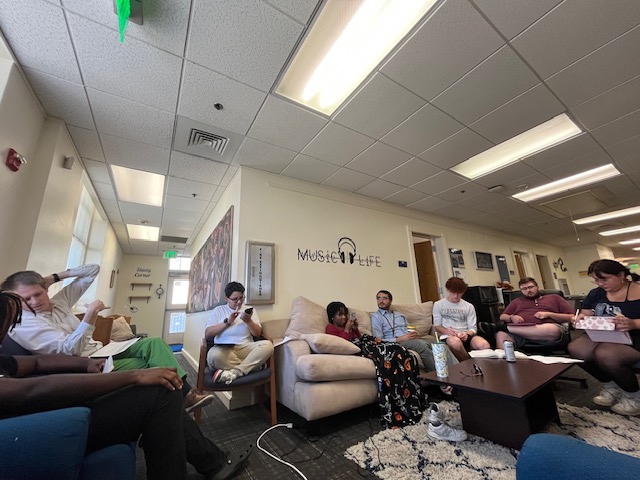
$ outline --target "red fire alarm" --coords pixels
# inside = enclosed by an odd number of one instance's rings
[[[12,148],[10,148],[6,160],[6,164],[11,171],[17,172],[22,164],[26,164],[27,163],[26,159]]]

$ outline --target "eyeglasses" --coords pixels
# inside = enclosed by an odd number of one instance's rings
[[[467,377],[483,376],[483,372],[481,368],[477,364],[473,364],[473,367],[474,373],[470,374],[460,371],[461,374]]]
[[[534,285],[530,285],[532,286],[526,286],[520,287],[520,290],[523,291],[530,290],[538,287]]]
[[[230,301],[235,303],[243,301],[245,298],[244,294],[239,297],[233,298],[232,297],[228,297],[228,298]]]
[[[612,279],[612,278],[616,278],[613,276],[609,277],[601,278],[596,277],[592,277],[591,283],[598,285],[606,283]]]
[[[378,296],[377,295],[376,300],[389,300],[389,297],[383,296]]]

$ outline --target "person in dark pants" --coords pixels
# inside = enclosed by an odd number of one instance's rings
[[[227,455],[202,433],[191,417],[183,410],[181,392],[182,382],[175,368],[156,368],[100,374],[105,360],[62,355],[0,356],[0,419],[38,412],[76,406],[87,406],[92,412],[87,448],[89,452],[111,445],[136,441],[140,436],[147,468],[147,479],[184,479],[186,475],[186,462],[192,463],[198,472],[213,480],[230,479],[242,466],[251,452],[250,448],[239,454]],[[20,322],[22,309],[20,296],[0,291],[0,343],[4,338],[8,330]]]

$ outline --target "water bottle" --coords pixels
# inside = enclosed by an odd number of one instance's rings
[[[516,360],[514,349],[514,345],[513,342],[508,341],[504,341],[506,342],[503,342],[503,347],[505,354],[505,358],[507,362],[515,362]]]

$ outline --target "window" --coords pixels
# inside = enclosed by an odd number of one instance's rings
[[[176,257],[178,258],[173,258],[169,260],[169,271],[190,271],[191,257]]]

